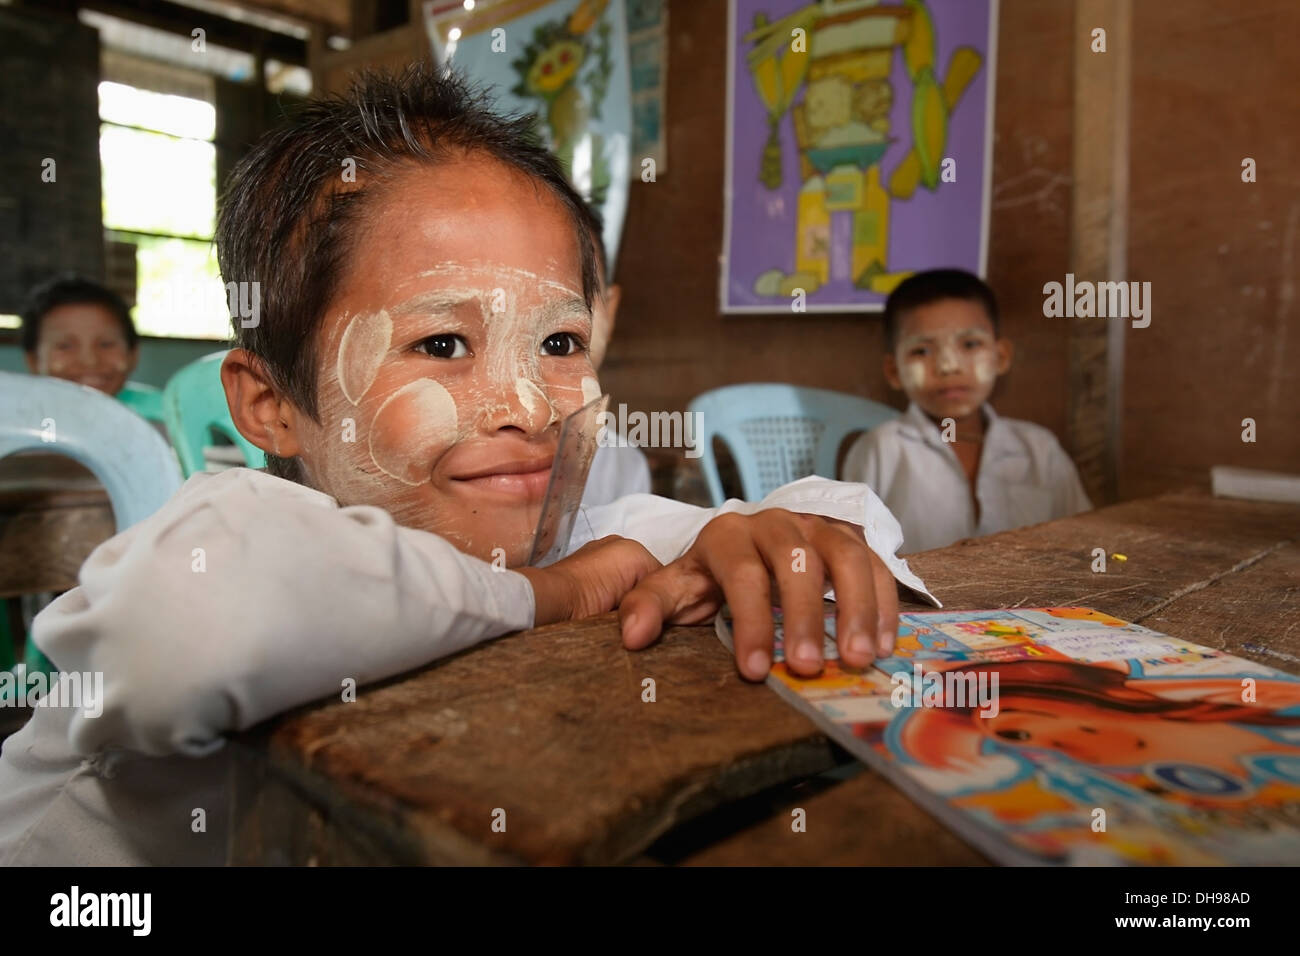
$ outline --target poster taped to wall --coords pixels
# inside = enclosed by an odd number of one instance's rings
[[[729,0],[727,149],[721,299],[723,313],[880,311],[889,292],[913,271],[954,266],[984,275],[989,212],[997,0]]]
[[[600,212],[604,227],[603,238],[612,275],[626,210],[632,126],[627,27],[623,0],[481,0],[469,10],[458,0],[428,0],[423,6],[425,24],[438,62],[447,64],[492,90],[498,110],[534,115],[537,133],[563,164],[575,189]]]

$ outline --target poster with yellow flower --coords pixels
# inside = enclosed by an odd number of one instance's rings
[[[623,0],[443,0],[424,3],[425,22],[438,59],[493,90],[499,110],[533,115],[536,133],[561,160],[576,190],[599,210],[604,224],[604,241],[612,272],[626,210],[631,130],[631,104],[626,20]]]

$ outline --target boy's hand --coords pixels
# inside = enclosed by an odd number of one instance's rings
[[[828,578],[836,593],[838,649],[841,659],[850,666],[863,667],[892,652],[898,621],[898,606],[895,579],[878,556],[865,543],[862,528],[842,522],[773,508],[750,516],[725,514],[709,522],[683,557],[646,575],[621,601],[620,616],[625,647],[641,650],[658,638],[665,624],[698,624],[709,620],[725,602],[732,610],[735,654],[740,673],[752,680],[763,680],[771,665],[773,640],[772,604],[779,603],[783,610],[786,663],[795,674],[813,676],[822,669],[823,625],[823,595]],[[774,602],[771,581],[775,581],[779,600]]]
[[[607,612],[617,607],[621,598],[649,573],[662,567],[659,561],[638,542],[612,535],[589,543],[570,555],[544,568],[527,567],[514,569],[529,579],[535,595],[535,626],[569,620],[576,620]]]

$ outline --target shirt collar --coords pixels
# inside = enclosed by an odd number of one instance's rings
[[[900,420],[904,429],[910,436],[937,448],[951,450],[950,444],[943,441],[940,429],[915,402],[911,402]],[[1008,442],[1010,435],[1005,424],[987,401],[980,407],[985,420],[984,445],[988,453],[1000,457],[1017,453],[1014,443]]]

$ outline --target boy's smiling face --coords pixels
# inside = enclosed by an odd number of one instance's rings
[[[592,316],[583,299],[581,261],[576,229],[567,211],[546,187],[489,157],[476,155],[403,172],[372,199],[319,332],[319,425],[301,414],[294,417],[293,439],[308,483],[346,505],[376,505],[401,524],[440,534],[462,550],[488,561],[502,552],[511,567],[526,561],[549,476],[561,420],[600,394],[588,352]]]
[[[27,354],[27,364],[33,373],[66,379],[115,396],[121,390],[136,365],[139,350],[129,346],[122,326],[108,309],[94,302],[61,304],[42,316],[36,351]]]
[[[1011,348],[1009,341],[997,337],[990,317],[979,302],[948,298],[911,309],[902,316],[893,354],[886,356],[884,367],[886,378],[894,388],[902,389],[922,410],[935,419],[952,418],[959,421],[975,414],[991,394],[998,375],[1005,373],[1010,366]]]

